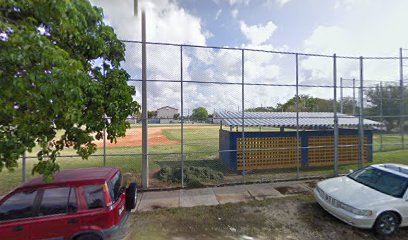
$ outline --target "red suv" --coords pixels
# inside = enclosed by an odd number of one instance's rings
[[[136,207],[137,190],[136,183],[132,183],[125,189],[122,185],[122,176],[119,170],[115,168],[90,168],[86,169],[65,170],[57,173],[52,183],[44,183],[40,176],[19,187],[0,200],[0,239],[54,239],[87,240],[118,239],[126,235],[128,224],[129,212]]]

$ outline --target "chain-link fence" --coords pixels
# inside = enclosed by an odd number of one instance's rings
[[[279,179],[294,179],[315,176],[330,176],[344,173],[367,164],[390,162],[404,163],[408,153],[405,149],[405,123],[407,103],[405,82],[403,49],[397,57],[354,57],[259,50],[153,43],[146,43],[147,60],[148,158],[150,187],[191,187],[235,183],[273,181]],[[117,143],[98,141],[98,152],[88,160],[80,160],[72,150],[65,150],[59,158],[62,168],[94,166],[114,166],[131,173],[140,182],[142,171],[142,115],[128,118],[131,127],[124,138],[118,139]],[[142,104],[142,42],[124,41],[126,48],[125,68],[131,76],[130,84],[136,87],[135,100]],[[35,157],[29,154],[26,169],[30,169]]]

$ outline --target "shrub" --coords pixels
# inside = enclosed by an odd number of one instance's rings
[[[187,187],[203,187],[207,183],[223,180],[223,173],[212,169],[207,167],[184,167],[184,181]],[[181,177],[182,179],[181,171],[180,167],[173,168],[169,167],[161,168],[157,176],[160,180],[164,181],[168,181],[176,183],[181,183]]]

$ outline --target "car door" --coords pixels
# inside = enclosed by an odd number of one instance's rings
[[[55,239],[68,239],[78,232],[81,224],[80,219],[76,216],[77,206],[76,193],[75,188],[67,187],[54,187],[50,188],[42,189],[40,195],[41,195],[38,207],[38,217],[32,219],[30,235],[31,239],[46,239],[50,238]]]
[[[35,206],[38,199],[38,191],[34,190],[26,190],[17,192],[11,195],[1,202],[0,207],[0,235],[1,239],[16,240],[25,240],[29,238],[31,227],[30,222],[33,217],[35,217]]]
[[[82,200],[83,205],[80,212],[81,216],[84,226],[95,230],[100,231],[113,225],[113,220],[109,218],[106,209],[106,203],[103,189],[102,185],[99,184],[95,185],[88,185],[80,187],[79,189]]]

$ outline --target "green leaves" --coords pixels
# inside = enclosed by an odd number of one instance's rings
[[[139,104],[133,101],[132,96],[135,92],[134,88],[127,85],[129,75],[120,66],[120,62],[124,60],[124,45],[117,38],[112,28],[104,24],[101,8],[92,7],[87,0],[70,1],[66,0],[51,1],[41,0],[4,0],[0,4],[0,43],[0,169],[5,168],[12,169],[17,166],[17,160],[26,150],[30,151],[38,144],[42,144],[42,150],[37,153],[39,160],[32,172],[43,174],[45,180],[50,181],[54,172],[60,170],[56,160],[60,151],[66,148],[73,147],[81,157],[86,158],[95,152],[94,135],[100,138],[103,127],[107,127],[108,139],[114,142],[117,137],[124,136],[127,127],[126,118],[138,112],[140,108]],[[98,59],[103,59],[103,69],[92,64]],[[113,120],[109,124],[103,116],[109,117]],[[57,130],[63,133],[60,137],[56,137]]]
[[[207,120],[208,116],[208,114],[207,110],[203,107],[199,107],[195,109],[193,109],[192,118],[196,120]]]

